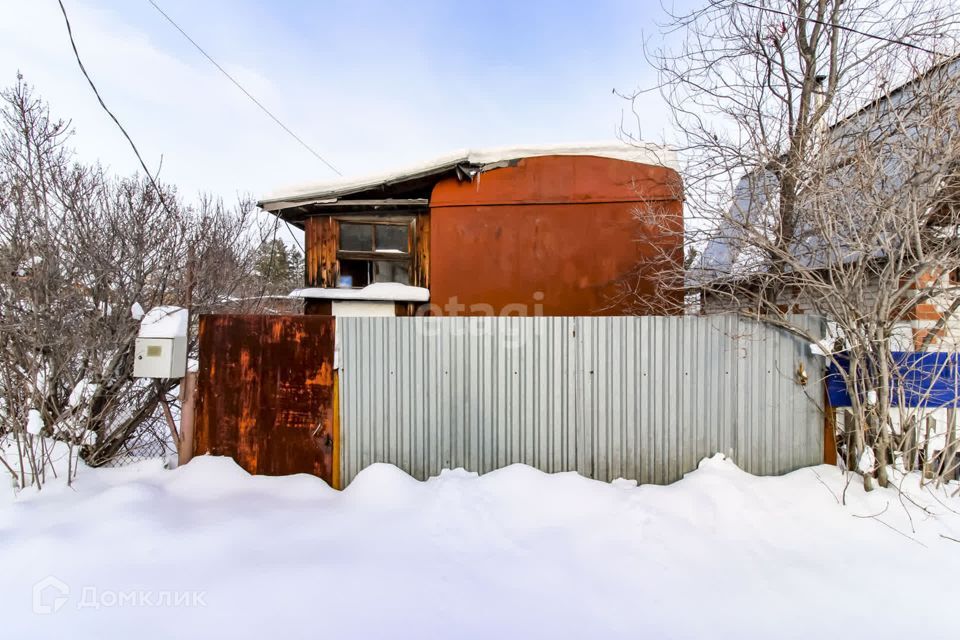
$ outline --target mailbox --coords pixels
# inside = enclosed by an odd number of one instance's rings
[[[186,336],[168,338],[162,337],[138,337],[135,344],[134,377],[147,378],[181,378],[185,375],[187,355]]]

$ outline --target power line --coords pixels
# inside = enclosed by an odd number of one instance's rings
[[[907,47],[937,56],[943,56],[944,54],[904,41],[868,33],[849,27],[835,23],[822,21],[809,17],[801,17],[807,21],[856,34],[861,36]],[[742,6],[791,18],[802,18],[790,13],[772,8],[760,6],[737,0],[737,4]]]
[[[335,173],[342,176],[341,172],[303,140],[281,121],[246,89],[191,37],[166,13],[152,0],[147,1],[187,40],[211,63],[270,118],[302,146]]]
[[[164,195],[144,161],[136,145],[126,130],[112,111],[108,108],[83,63],[77,48],[69,18],[62,0],[58,0],[65,22],[71,46],[76,60],[81,71],[95,95],[100,105],[118,127],[130,145],[146,175],[150,183],[158,195],[160,203],[168,215],[172,215],[166,203]]]

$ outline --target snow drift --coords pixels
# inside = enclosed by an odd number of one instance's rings
[[[457,469],[420,483],[389,464],[369,467],[342,493],[311,476],[252,477],[226,458],[202,457],[172,472],[153,462],[120,469],[82,469],[74,489],[50,484],[42,492],[5,493],[0,506],[0,631],[3,637],[137,638],[196,637],[254,638],[511,637],[538,638],[806,638],[855,626],[862,637],[950,637],[955,631],[938,613],[952,610],[960,556],[960,500],[919,487],[916,476],[901,478],[911,498],[902,502],[891,489],[866,494],[852,482],[843,507],[844,476],[832,467],[807,468],[782,477],[753,477],[718,454],[673,486],[636,486],[630,482],[599,483],[571,473],[550,475],[518,464],[481,476]],[[47,614],[34,614],[32,590],[36,584],[69,591],[60,609]],[[895,588],[897,610],[918,615],[877,615],[891,596]],[[178,594],[201,594],[174,607]]]

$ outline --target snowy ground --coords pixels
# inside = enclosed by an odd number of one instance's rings
[[[75,489],[54,486],[0,499],[0,638],[514,638],[806,638],[826,635],[865,638],[956,638],[960,564],[960,500],[918,489],[916,476],[905,481],[921,508],[883,489],[866,495],[858,485],[849,486],[845,508],[836,502],[844,484],[841,472],[829,467],[808,468],[780,478],[753,478],[717,456],[675,485],[635,487],[624,481],[606,485],[571,474],[547,475],[519,465],[480,477],[455,471],[421,484],[386,464],[369,468],[342,494],[311,477],[250,477],[229,460],[206,457],[173,472],[150,463],[126,469],[82,470]]]

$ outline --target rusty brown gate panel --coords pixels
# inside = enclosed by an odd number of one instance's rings
[[[199,325],[199,358],[195,434],[195,453],[231,456],[250,473],[273,475],[311,472],[333,485],[335,473],[334,451],[336,434],[333,422],[334,384],[333,362],[334,346],[334,318],[319,316],[203,315]]]

